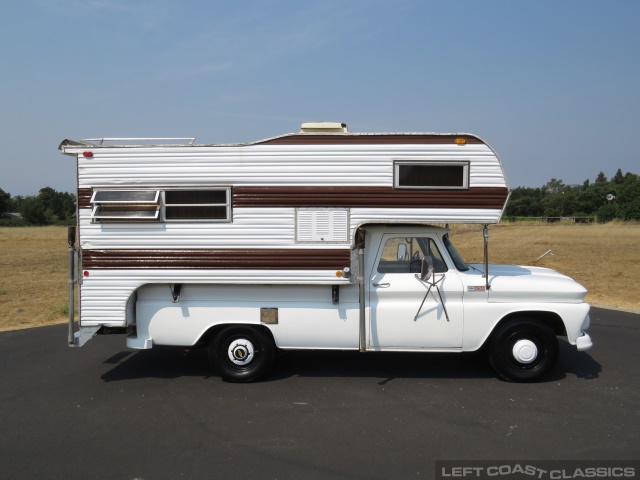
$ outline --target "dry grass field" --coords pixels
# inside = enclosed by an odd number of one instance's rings
[[[640,224],[611,223],[606,225],[504,224],[490,227],[490,262],[545,266],[569,275],[589,289],[587,300],[597,306],[640,312],[640,296],[637,290],[640,279]],[[0,272],[2,276],[0,287],[0,331],[19,329],[65,322],[67,318],[67,260],[66,227],[34,227],[30,228],[0,228]],[[482,262],[483,245],[481,226],[454,226],[452,230],[452,240],[467,262]],[[552,253],[536,262],[536,258],[550,249]]]
[[[0,270],[2,281],[0,285],[0,331],[19,329],[65,322],[67,317],[66,308],[68,295],[66,227],[26,227],[24,228],[0,228]]]
[[[608,224],[502,224],[490,227],[489,244],[489,262],[496,263],[531,265],[552,268],[575,279],[589,290],[586,300],[593,306],[636,312],[640,312],[640,296],[637,289],[640,277],[640,224],[634,223],[613,222]],[[483,262],[483,239],[481,226],[452,226],[451,239],[467,263]],[[535,260],[549,250],[552,252],[539,260]]]

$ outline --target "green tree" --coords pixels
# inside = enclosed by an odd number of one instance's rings
[[[72,219],[75,212],[75,195],[65,192],[58,192],[54,189],[50,187],[45,187],[40,189],[38,196],[36,197],[38,201],[44,209],[44,215],[46,219],[46,223],[64,223]]]
[[[637,174],[629,173],[623,174],[619,168],[610,181],[603,172],[599,173],[592,184],[588,178],[581,186],[566,186],[561,179],[553,178],[540,188],[531,188],[519,187],[512,190],[510,200],[505,212],[506,216],[549,216],[598,215],[600,221],[609,221],[616,218],[628,220],[633,219],[640,219],[640,178]]]
[[[612,179],[612,182],[615,184],[619,185],[624,183],[625,177],[625,175],[624,177],[620,168],[619,168],[616,173]]]
[[[604,184],[608,182],[608,180],[605,174],[601,171],[596,178],[595,183],[598,184]]]
[[[557,179],[553,178],[542,187],[542,189],[546,195],[555,195],[563,191],[565,186],[562,180]]]
[[[64,218],[60,196],[56,190],[50,187],[45,187],[40,189],[38,196],[38,199],[45,209],[45,214],[47,218],[47,223],[54,223],[60,219]]]
[[[616,197],[614,201],[617,205],[617,217],[626,220],[640,220],[640,177],[639,175],[627,173],[624,178],[623,183],[617,186],[616,193]]]
[[[11,197],[8,202],[7,211],[12,212],[20,212],[21,210],[21,205],[24,200],[23,196],[17,195],[19,196]]]
[[[511,193],[510,199],[505,212],[506,216],[542,216],[544,211],[544,207],[542,203],[544,196],[542,189],[540,188],[516,187]]]
[[[609,203],[604,205],[603,205],[597,210],[596,214],[600,223],[605,223],[617,218],[617,208],[615,204]]]
[[[543,201],[544,211],[544,216],[565,216],[572,215],[579,210],[578,205],[578,195],[580,188],[566,185],[560,180],[554,178],[542,187],[545,194]]]
[[[71,220],[74,216],[76,212],[76,195],[66,192],[59,192],[60,201],[61,205],[60,217],[67,221]]]
[[[45,225],[47,222],[46,209],[38,197],[30,196],[22,200],[20,212],[25,221],[33,225]]]
[[[582,189],[577,193],[576,204],[576,211],[584,212],[590,215],[596,214],[601,207],[608,203],[607,195],[614,192],[614,186],[607,180],[603,172],[600,172],[596,178],[595,183],[589,184],[587,180],[583,185]],[[610,213],[610,209],[606,211]]]
[[[54,189],[50,187],[45,187],[40,189],[38,195],[25,197],[20,196],[12,197],[7,193],[0,189],[0,212],[19,212],[26,223],[34,225],[59,224],[69,224],[72,220],[76,211],[76,199],[75,195],[65,192],[58,192]]]
[[[6,192],[2,189],[0,187],[0,213],[3,213],[9,211],[10,202],[10,198],[11,198],[10,194]]]

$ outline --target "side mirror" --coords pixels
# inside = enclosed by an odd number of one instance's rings
[[[424,282],[428,280],[433,276],[434,270],[433,261],[431,256],[426,256],[422,258],[420,276],[420,280]]]
[[[397,250],[397,261],[405,261],[407,253],[407,245],[405,244],[399,244]]]

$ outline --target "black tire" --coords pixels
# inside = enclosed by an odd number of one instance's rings
[[[536,319],[519,318],[500,326],[493,335],[489,347],[489,360],[495,371],[504,379],[516,382],[531,382],[537,380],[551,370],[556,364],[558,357],[558,341],[555,334],[548,325]]]
[[[257,328],[249,326],[229,326],[218,333],[212,340],[209,346],[209,359],[214,370],[220,375],[223,380],[230,382],[249,382],[257,380],[268,372],[272,368],[275,357],[275,347],[271,336]]]

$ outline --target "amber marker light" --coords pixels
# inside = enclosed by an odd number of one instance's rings
[[[336,273],[336,277],[341,277],[343,276],[343,272],[341,271],[337,271]]]
[[[465,145],[466,143],[466,139],[462,137],[459,137],[455,139],[455,143],[459,145]]]

